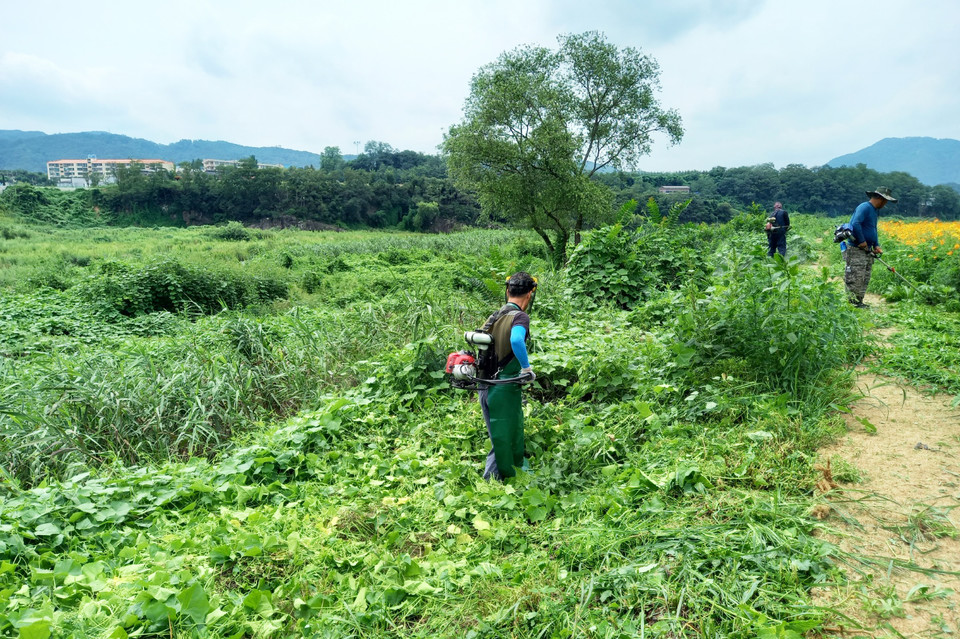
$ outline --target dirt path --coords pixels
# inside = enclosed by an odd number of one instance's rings
[[[832,476],[847,479],[825,495],[831,509],[825,523],[837,532],[829,537],[843,549],[864,559],[845,567],[851,583],[844,589],[816,592],[818,603],[833,607],[856,621],[837,619],[828,628],[827,636],[917,637],[960,637],[960,410],[951,407],[948,396],[929,396],[888,379],[861,371],[856,387],[864,397],[852,407],[853,414],[845,416],[849,431],[841,441],[819,452],[825,465],[829,459]],[[883,301],[873,295],[867,302],[879,307]]]

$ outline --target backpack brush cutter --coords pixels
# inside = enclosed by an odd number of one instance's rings
[[[835,228],[834,243],[850,242],[850,248],[854,248],[862,250],[879,262],[898,277],[906,284],[921,296],[926,294],[901,274],[892,266],[879,257],[879,255],[868,249],[861,249],[853,244],[854,236],[849,223],[844,223]]]
[[[470,331],[463,334],[465,341],[470,345],[476,347],[477,351],[461,350],[450,354],[447,359],[445,372],[451,376],[450,383],[452,387],[464,390],[479,390],[490,386],[508,384],[522,384],[530,381],[529,376],[523,375],[505,379],[496,379],[496,373],[484,375],[483,370],[491,371],[491,367],[488,362],[493,358],[493,368],[496,368],[496,355],[493,346],[493,335],[484,331]]]
[[[785,229],[789,229],[791,227],[788,225],[780,226],[776,226],[776,218],[772,216],[767,218],[766,223],[764,230],[768,232]]]

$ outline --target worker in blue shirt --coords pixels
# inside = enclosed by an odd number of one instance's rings
[[[844,280],[849,300],[857,308],[867,308],[863,300],[871,278],[874,258],[882,254],[879,242],[877,225],[880,210],[889,202],[897,203],[897,199],[893,197],[890,189],[886,187],[879,187],[874,191],[865,192],[869,200],[858,205],[850,220],[853,237],[850,248],[844,251],[845,267]]]

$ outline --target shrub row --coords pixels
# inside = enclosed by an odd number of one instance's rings
[[[89,300],[106,301],[123,315],[134,316],[162,311],[210,314],[225,309],[237,309],[267,303],[288,296],[288,284],[280,278],[261,273],[249,274],[226,270],[211,270],[183,264],[168,258],[138,268],[119,262],[108,262],[101,265],[100,274],[81,285],[84,294]]]

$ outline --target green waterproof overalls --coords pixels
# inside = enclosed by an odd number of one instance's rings
[[[521,389],[519,384],[502,384],[479,390],[480,401],[492,447],[487,459],[484,475],[486,479],[495,478],[499,479],[515,476],[517,467],[524,468],[524,432]],[[521,368],[519,361],[512,354],[509,337],[513,319],[519,309],[513,304],[509,304],[497,313],[508,312],[494,322],[489,330],[494,336],[499,358],[503,353],[502,359],[510,358],[498,375],[499,380],[518,376]]]

